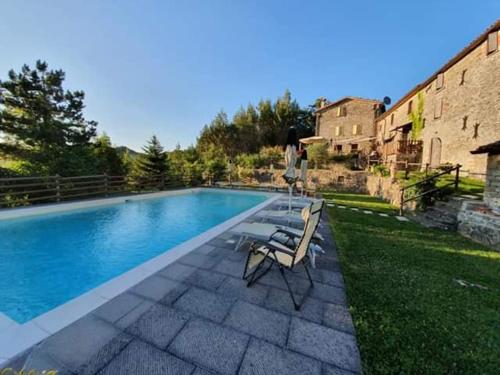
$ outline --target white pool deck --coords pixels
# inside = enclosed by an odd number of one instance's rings
[[[268,192],[234,191],[223,189],[215,189],[193,188],[130,196],[125,196],[40,206],[12,209],[0,212],[0,220],[4,220],[95,207],[118,204],[128,201],[134,201],[194,193],[206,190],[220,193],[268,195],[270,198],[250,209],[241,213],[222,223],[176,246],[130,270],[67,302],[23,324],[19,324],[0,312],[0,369],[2,364],[58,331],[76,321],[97,308],[165,267],[171,263],[231,228],[270,204],[283,197],[281,193]]]

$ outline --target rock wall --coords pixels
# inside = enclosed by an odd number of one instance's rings
[[[341,165],[334,165],[329,169],[308,169],[308,186],[317,189],[328,188],[332,188],[338,191],[350,191],[360,193],[368,193],[367,186],[367,179],[370,173],[363,171],[351,171]],[[271,173],[267,170],[261,169],[255,171],[254,178],[255,182],[263,183],[267,183],[271,182]],[[282,177],[285,171],[286,170],[274,170],[273,179],[274,184],[285,187],[287,185]],[[299,174],[298,168],[295,174]]]
[[[494,249],[500,252],[500,215],[496,214],[489,209],[481,202],[465,202],[458,214],[458,231],[464,236],[481,243]]]

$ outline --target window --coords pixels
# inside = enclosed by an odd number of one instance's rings
[[[444,84],[444,73],[440,73],[437,75],[436,82],[436,90],[443,88]]]
[[[442,114],[443,102],[442,98],[438,98],[435,100],[434,113],[434,118],[436,119],[440,118]]]
[[[424,129],[426,125],[426,118],[423,118],[422,123],[422,129]]]
[[[487,43],[487,54],[489,54],[496,51],[498,48],[498,35],[497,31],[493,31],[495,32],[491,32],[488,36]]]
[[[395,113],[391,114],[391,121],[390,122],[392,126],[394,122],[394,114]]]
[[[407,114],[410,114],[412,111],[413,102],[411,99],[408,104]]]
[[[337,117],[343,117],[347,116],[347,110],[346,106],[340,106],[338,107],[337,108]]]
[[[352,131],[352,135],[360,135],[361,133],[361,129],[360,125],[355,124],[354,126],[353,124]]]
[[[461,74],[461,78],[460,85],[464,85],[465,81],[465,77],[466,75],[467,69],[464,69]]]
[[[351,152],[354,153],[358,151],[358,144],[352,144],[351,147]]]
[[[343,134],[343,128],[341,126],[337,126],[335,129],[335,136],[342,136]]]
[[[462,129],[464,132],[467,128],[468,115],[465,115],[462,120],[463,120],[462,125]]]
[[[342,151],[342,145],[335,145],[335,151],[340,154]]]
[[[345,179],[345,177],[343,176],[338,176],[337,179],[337,183],[342,184],[344,183]]]

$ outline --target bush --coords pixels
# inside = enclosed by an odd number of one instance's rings
[[[237,156],[236,155],[235,161],[236,165],[245,168],[250,169],[254,169],[259,168],[264,164],[259,154],[241,154]]]
[[[374,166],[373,169],[374,174],[379,176],[386,177],[390,175],[390,171],[389,170],[385,164],[378,164]]]
[[[281,147],[277,146],[268,146],[266,147],[262,147],[259,153],[261,160],[263,165],[269,166],[271,164],[276,164],[283,161],[284,157],[284,153]]]
[[[328,161],[329,157],[328,148],[329,147],[327,143],[320,143],[316,144],[313,144],[307,147],[308,159],[310,163],[313,163],[315,168],[321,167],[325,165]]]

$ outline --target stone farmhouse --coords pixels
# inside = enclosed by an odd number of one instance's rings
[[[321,99],[320,107],[316,112],[316,136],[320,136],[324,138],[328,141],[332,151],[336,154],[360,153],[367,153],[372,150],[375,137],[374,120],[382,107],[382,103],[376,100],[348,96],[331,103],[327,103],[325,99]]]
[[[486,168],[487,158],[485,154],[470,154],[477,147],[500,139],[500,57],[499,46],[500,20],[499,20],[427,79],[415,87],[389,109],[376,119],[375,126],[377,150],[385,162],[407,162],[419,163],[422,170],[425,166],[436,167],[443,164],[461,164],[464,171],[475,177],[484,178]],[[421,118],[419,134],[412,134],[416,130],[413,121],[409,118],[412,112]]]

